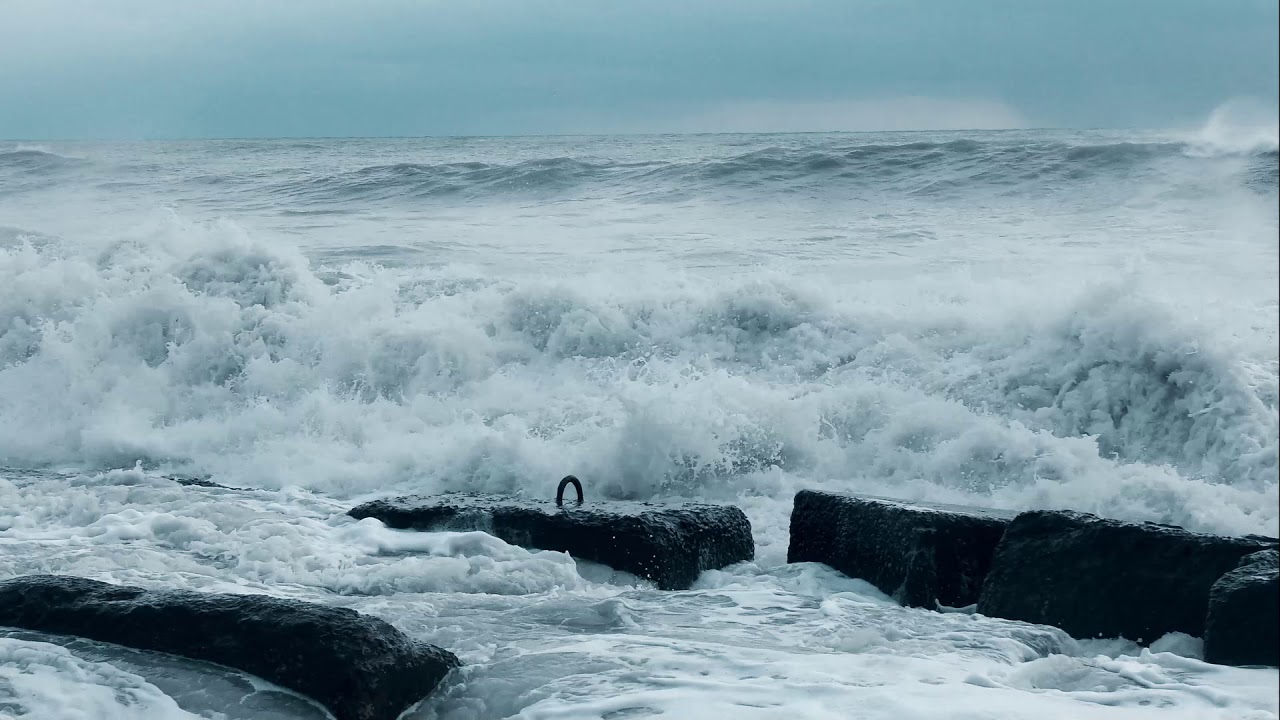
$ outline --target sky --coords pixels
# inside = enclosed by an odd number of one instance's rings
[[[14,139],[377,136],[946,129],[1024,127],[1187,127],[1201,124],[1215,107],[1244,97],[1274,108],[1279,80],[1277,0],[0,0],[0,137]]]

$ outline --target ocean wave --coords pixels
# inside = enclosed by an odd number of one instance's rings
[[[280,200],[297,203],[330,203],[433,199],[538,198],[603,194],[638,199],[668,199],[674,195],[695,196],[758,189],[813,193],[865,190],[901,192],[919,195],[976,193],[1035,194],[1100,180],[1130,180],[1165,173],[1196,173],[1195,164],[1235,159],[1243,162],[1250,182],[1276,175],[1276,153],[1263,149],[1209,153],[1192,142],[1117,142],[1090,144],[961,139],[941,142],[861,143],[840,140],[793,147],[773,146],[725,157],[639,162],[553,157],[512,162],[394,163],[275,183],[267,190]]]
[[[449,269],[359,267],[329,282],[294,249],[265,246],[227,224],[191,225],[176,221],[166,232],[77,255],[25,245],[0,250],[0,463],[20,467],[71,466],[101,470],[141,463],[266,487],[296,484],[345,495],[388,489],[472,489],[543,494],[546,482],[571,468],[598,480],[596,492],[615,497],[774,495],[805,483],[1007,506],[1064,506],[1237,533],[1278,529],[1276,359],[1242,354],[1226,339],[1180,319],[1132,291],[1092,291],[1043,318],[956,319],[942,332],[935,311],[895,312],[848,301],[836,288],[763,277],[695,286],[653,278],[644,284],[501,282]]]
[[[607,178],[609,174],[647,166],[652,163],[593,163],[566,157],[552,157],[508,164],[476,162],[430,164],[420,163],[398,163],[369,166],[336,174],[280,183],[270,188],[270,192],[297,201],[326,202],[383,200],[397,198],[420,198],[460,195],[492,195],[548,192],[568,189]]]
[[[86,159],[59,154],[43,148],[27,146],[20,146],[7,150],[0,150],[0,170],[7,169],[29,172],[44,172],[79,166],[87,163]]]
[[[494,159],[429,162],[430,146],[416,147],[410,160],[325,169],[264,168],[254,163],[230,163],[230,169],[206,169],[193,174],[148,164],[126,164],[107,171],[97,187],[145,192],[160,177],[168,178],[166,192],[186,186],[192,198],[215,204],[232,197],[261,208],[277,207],[283,212],[428,202],[536,201],[595,198],[662,203],[686,198],[749,199],[760,193],[817,197],[855,193],[941,199],[1056,196],[1072,190],[1088,193],[1110,184],[1147,184],[1157,187],[1214,178],[1220,183],[1226,166],[1228,181],[1265,194],[1275,190],[1278,164],[1275,147],[1264,142],[1231,142],[1194,138],[1135,141],[1048,139],[1038,136],[988,134],[972,138],[868,142],[854,135],[817,138],[778,137],[778,143],[728,155],[719,150],[690,158],[640,159],[608,156],[608,148],[596,148],[591,155],[556,155],[504,161]],[[21,191],[81,180],[67,171],[89,162],[42,148],[21,146],[0,152],[0,176],[10,175],[9,191]],[[225,153],[285,153],[277,144],[243,142],[217,145]],[[341,151],[341,140],[308,143],[304,152],[315,152],[322,146]]]
[[[85,159],[59,154],[40,147],[19,145],[8,149],[0,149],[0,197],[60,186],[64,182],[76,182],[75,170],[89,163]]]

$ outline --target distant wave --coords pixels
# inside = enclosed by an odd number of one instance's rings
[[[63,155],[37,147],[19,146],[12,149],[0,151],[0,169],[15,169],[36,172],[54,170],[82,165],[86,162],[84,159]]]
[[[329,201],[399,197],[423,197],[464,193],[496,193],[564,189],[599,178],[612,170],[629,167],[625,164],[591,163],[564,157],[533,160],[511,164],[495,164],[475,162],[432,164],[402,163],[369,166],[345,173],[285,183],[275,186],[275,192],[295,199]]]
[[[277,197],[297,203],[325,203],[405,199],[543,196],[575,192],[600,192],[642,200],[770,188],[783,192],[820,192],[833,189],[866,187],[922,195],[987,191],[1009,194],[1044,192],[1069,184],[1108,178],[1123,179],[1164,172],[1193,171],[1197,164],[1235,158],[1245,165],[1240,181],[1263,190],[1276,175],[1277,155],[1274,148],[1230,149],[1209,153],[1203,144],[1188,142],[1124,142],[1080,145],[1058,142],[1008,142],[962,139],[945,142],[916,142],[897,144],[862,144],[831,142],[815,147],[769,147],[731,156],[682,161],[623,162],[555,157],[508,163],[465,162],[379,164],[339,173],[279,181],[267,189]]]
[[[286,168],[204,172],[179,181],[202,192],[223,187],[259,207],[281,206],[290,213],[312,208],[428,200],[469,201],[574,197],[610,197],[642,202],[659,202],[688,197],[749,196],[755,192],[820,196],[824,193],[870,192],[946,198],[970,195],[1036,196],[1057,193],[1066,188],[1109,181],[1161,183],[1180,178],[1197,178],[1210,166],[1235,165],[1234,181],[1257,192],[1274,192],[1277,179],[1277,148],[1265,141],[1213,142],[1200,137],[1181,140],[1076,143],[1046,139],[961,139],[891,143],[855,142],[851,136],[815,140],[781,136],[778,144],[735,154],[704,154],[688,160],[622,161],[605,157],[551,156],[511,162],[388,162],[338,171],[300,173]],[[68,171],[89,162],[38,147],[20,146],[0,151],[0,174],[17,180],[4,190],[17,191],[77,180]],[[123,187],[142,187],[155,180],[147,168],[107,169],[107,180]],[[219,148],[223,152],[254,152],[251,142]],[[308,151],[320,150],[325,143],[316,142]]]

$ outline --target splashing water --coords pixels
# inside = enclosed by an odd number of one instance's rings
[[[0,573],[66,572],[154,587],[266,592],[353,606],[461,654],[468,669],[410,718],[699,717],[726,712],[755,717],[953,717],[965,707],[1053,717],[1275,717],[1276,672],[1216,668],[1192,659],[1194,642],[1168,641],[1168,650],[1082,644],[1046,627],[899,608],[868,585],[811,565],[785,566],[789,501],[797,488],[816,487],[1009,508],[1066,507],[1228,533],[1277,533],[1277,247],[1274,139],[1224,140],[1222,119],[1199,140],[1152,133],[1008,133],[548,139],[274,141],[0,147],[0,464]],[[671,594],[560,554],[513,547],[484,534],[407,534],[341,515],[353,502],[382,493],[475,489],[543,498],[567,471],[585,478],[593,498],[699,498],[740,503],[754,522],[758,561],[705,575],[693,591]],[[71,717],[57,697],[82,696],[103,717],[184,717],[208,710],[156,679],[154,665],[31,638],[0,638],[0,711]],[[166,476],[202,475],[244,491],[178,486]],[[267,703],[281,717],[306,717],[305,708]]]

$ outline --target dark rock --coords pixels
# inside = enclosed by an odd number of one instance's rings
[[[352,610],[260,595],[212,594],[188,591],[151,591],[71,576],[31,575],[0,581],[0,625],[62,635],[71,635],[134,648],[157,651],[236,668],[308,696],[327,707],[337,720],[394,720],[409,707],[428,695],[458,662],[452,653],[409,638],[384,621]]]
[[[905,605],[930,608],[967,606],[976,602],[998,541],[1014,513],[961,506],[919,503],[848,494],[804,490],[796,494],[790,525],[789,562],[820,562],[853,577],[866,580]]]
[[[1110,520],[1083,513],[1060,511],[1033,511],[1020,514],[1011,522],[999,544],[977,608],[981,614],[1056,626],[1077,638],[1122,637],[1141,643],[1151,643],[1170,632],[1177,631],[1203,638],[1211,585],[1245,555],[1275,546],[1266,540],[1198,534],[1173,526]]]
[[[1211,587],[1205,634],[1205,657],[1209,662],[1232,665],[1280,665],[1280,553],[1273,549],[1247,555],[1240,562],[1239,566],[1219,578]]]
[[[688,589],[703,571],[753,559],[754,547],[750,523],[739,507],[693,503],[661,504],[630,502],[599,502],[559,507],[549,501],[527,501],[498,496],[457,493],[434,496],[414,496],[375,501],[351,509],[348,514],[358,519],[374,517],[393,529],[434,530],[482,530],[513,545],[570,553],[573,557],[599,563],[648,579],[664,590]]]
[[[174,477],[173,480],[180,485],[192,487],[199,487],[228,490],[243,490],[243,488],[235,488],[211,481],[206,478]]]

